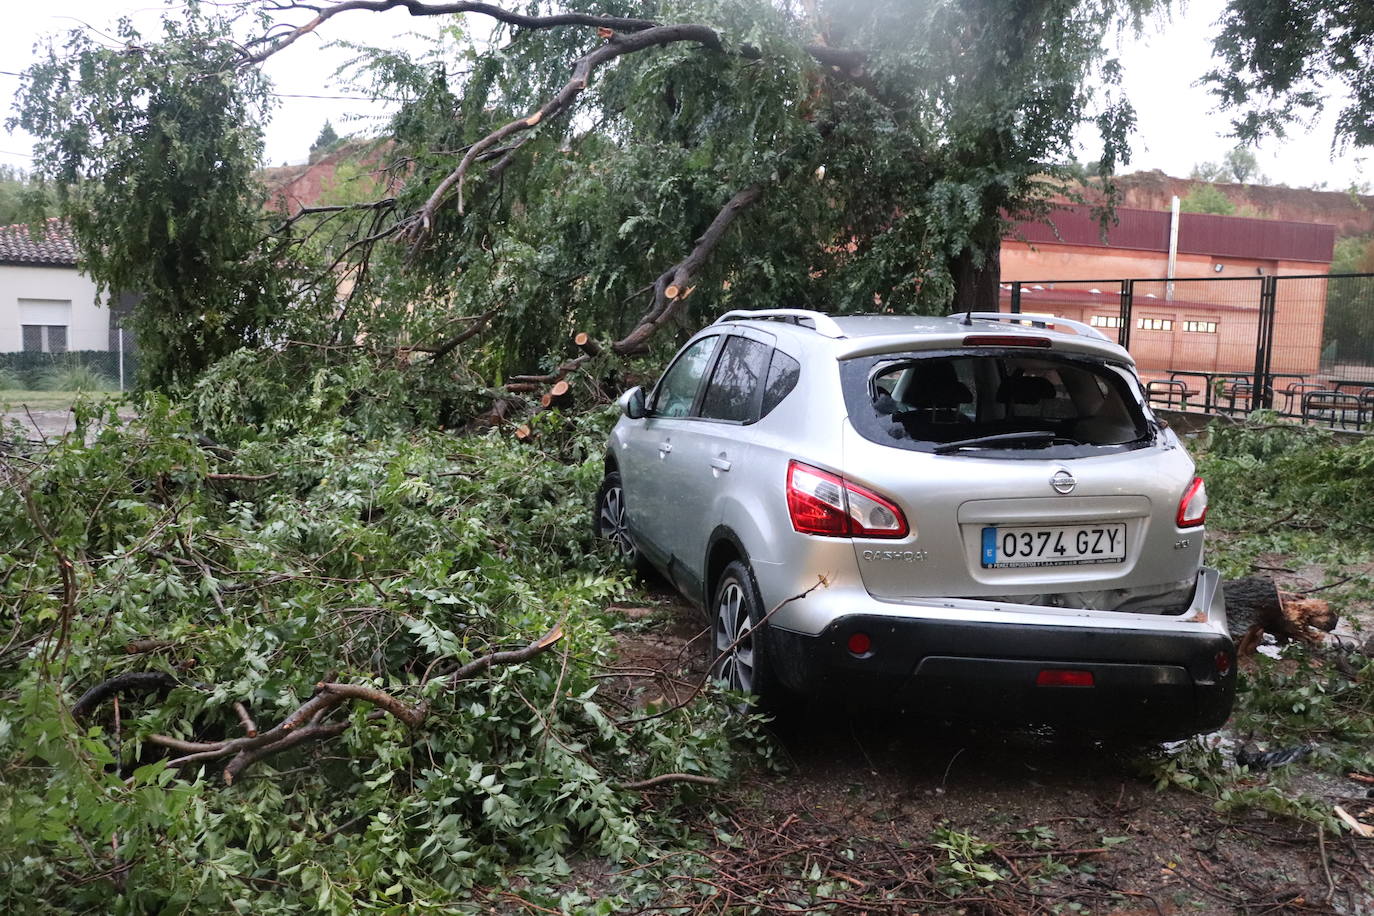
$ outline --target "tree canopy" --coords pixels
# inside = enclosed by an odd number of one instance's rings
[[[1268,133],[1280,134],[1296,119],[1319,112],[1332,98],[1345,93],[1335,127],[1335,142],[1366,146],[1374,145],[1374,5],[1360,0],[1304,0],[1278,3],[1271,0],[1228,0],[1214,48],[1223,64],[1204,77],[1224,107],[1236,111],[1235,130],[1242,139],[1251,140]]]
[[[1220,163],[1206,162],[1196,164],[1193,168],[1190,178],[1211,182],[1232,181],[1242,184],[1253,182],[1259,184],[1267,184],[1267,178],[1259,172],[1257,159],[1254,153],[1243,145],[1239,145],[1230,150]]]
[[[310,17],[287,5],[266,14],[254,4],[224,4],[167,22],[160,37],[145,39],[124,23],[115,49],[77,33],[26,74],[18,123],[39,137],[37,174],[56,185],[95,278],[111,289],[140,289],[148,382],[191,376],[235,346],[289,338],[332,344],[366,338],[430,351],[436,365],[480,332],[482,345],[467,363],[487,381],[555,364],[571,331],[585,331],[621,355],[643,351],[660,331],[735,307],[812,306],[835,310],[937,311],[996,302],[998,249],[1006,217],[1041,214],[1072,168],[1075,129],[1095,121],[1103,138],[1096,171],[1107,179],[1127,157],[1133,111],[1115,87],[1120,68],[1104,52],[1104,39],[1152,10],[1153,0],[883,0],[672,0],[656,3],[535,3],[516,11],[485,4],[378,0],[329,4]],[[402,101],[375,149],[377,197],[277,217],[262,212],[252,178],[267,90],[258,66],[337,16],[386,15],[443,16],[443,37],[423,54],[357,46],[353,77],[358,89]]]

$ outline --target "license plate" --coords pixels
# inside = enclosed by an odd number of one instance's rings
[[[981,564],[983,568],[1016,568],[1115,563],[1124,560],[1126,555],[1126,526],[1123,522],[1078,526],[1020,527],[984,527],[982,531]]]

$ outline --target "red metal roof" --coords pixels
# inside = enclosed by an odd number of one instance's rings
[[[1335,227],[1331,225],[1190,213],[1181,213],[1178,250],[1182,253],[1269,260],[1290,260],[1330,263],[1334,249]],[[1167,212],[1120,208],[1116,210],[1117,223],[1109,227],[1104,241],[1098,221],[1086,206],[1069,206],[1053,211],[1046,222],[1023,221],[1015,224],[1006,237],[1038,244],[1064,244],[1168,252],[1171,213]]]

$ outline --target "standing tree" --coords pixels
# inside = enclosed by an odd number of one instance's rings
[[[1237,146],[1227,153],[1225,160],[1225,167],[1235,182],[1242,184],[1249,182],[1253,178],[1257,183],[1264,184],[1264,177],[1258,173],[1258,162],[1253,152],[1243,146]]]
[[[515,11],[487,3],[351,0],[313,8],[281,3],[270,17],[169,26],[163,41],[101,51],[79,40],[28,73],[20,121],[41,138],[39,171],[59,184],[97,278],[109,286],[148,289],[144,320],[163,327],[176,315],[214,315],[217,331],[195,358],[168,348],[150,360],[156,381],[194,370],[233,343],[253,343],[254,335],[408,341],[440,362],[480,332],[487,344],[472,365],[502,375],[537,365],[574,330],[605,340],[616,354],[639,353],[663,329],[697,322],[725,308],[807,304],[839,311],[926,311],[997,307],[999,243],[1008,218],[1046,213],[1081,123],[1095,120],[1104,141],[1098,171],[1106,179],[1127,156],[1133,111],[1116,90],[1118,68],[1102,51],[1112,30],[1138,23],[1154,0],[676,0],[656,4],[534,3]],[[246,168],[259,143],[253,111],[264,90],[258,66],[339,17],[387,13],[450,19],[446,42],[419,56],[359,47],[358,86],[401,103],[380,148],[394,161],[378,199],[301,211],[254,235],[247,224],[253,192]],[[273,288],[256,269],[268,264],[315,298],[270,311],[258,307]],[[456,13],[479,18],[495,30],[486,44],[450,42],[463,23]],[[151,232],[163,233],[186,258],[170,260]],[[152,181],[168,155],[186,164]],[[252,21],[258,37],[228,39]],[[1096,73],[1107,88],[1095,97],[1088,87]],[[208,163],[229,173],[230,181],[204,173]],[[335,288],[349,291],[343,306],[332,304]],[[191,120],[175,136],[170,116]]]
[[[194,377],[215,360],[239,348],[264,342],[281,299],[283,279],[262,243],[256,213],[261,194],[255,174],[262,151],[260,128],[268,86],[255,69],[242,67],[243,54],[223,21],[192,16],[165,17],[162,42],[145,42],[126,19],[117,28],[124,45],[112,47],[86,31],[73,31],[61,48],[50,42],[43,58],[26,72],[17,101],[19,115],[9,123],[35,135],[35,175],[54,186],[58,205],[70,224],[87,272],[105,292],[140,292],[143,298],[134,315],[144,383],[161,386]]]
[[[330,121],[326,120],[317,138],[311,145],[309,150],[311,162],[315,161],[329,151],[340,139]]]

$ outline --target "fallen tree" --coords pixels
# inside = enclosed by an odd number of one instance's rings
[[[242,343],[389,348],[428,371],[468,373],[495,389],[515,375],[565,377],[569,337],[587,333],[609,359],[638,354],[728,308],[815,304],[832,310],[922,312],[997,305],[996,254],[1007,215],[1042,214],[1068,175],[1078,126],[1093,120],[1103,131],[1102,200],[1111,201],[1110,174],[1126,157],[1131,111],[1117,91],[1102,39],[1155,7],[1152,0],[1076,0],[1070,3],[745,2],[670,3],[628,8],[588,4],[344,0],[321,4],[229,2],[167,18],[158,37],[119,25],[117,47],[83,29],[55,44],[23,78],[17,122],[39,138],[36,174],[53,184],[94,277],[107,291],[142,290],[137,314],[146,384],[183,384]],[[355,46],[354,90],[396,103],[390,124],[341,165],[332,197],[267,213],[252,179],[271,91],[260,71],[265,61],[297,53],[305,36],[327,36],[337,21],[402,15],[444,24],[443,38],[422,52]]]
[[[603,706],[597,676],[613,657],[606,603],[625,594],[627,578],[592,542],[586,504],[600,475],[606,412],[543,418],[538,448],[513,447],[505,437],[416,431],[412,424],[432,409],[420,391],[414,404],[368,403],[367,393],[395,372],[358,353],[356,368],[316,355],[329,377],[307,398],[286,396],[302,367],[301,350],[269,355],[247,353],[207,375],[187,408],[152,397],[134,422],[107,413],[89,444],[74,435],[0,457],[0,527],[7,535],[0,559],[0,814],[0,905],[8,911],[124,907],[134,912],[186,907],[226,912],[250,894],[255,912],[344,911],[394,904],[399,885],[410,906],[453,907],[471,888],[580,850],[621,861],[648,853],[671,826],[675,806],[728,778],[748,720],[727,717],[713,689],[670,716],[629,723],[635,711]]]

